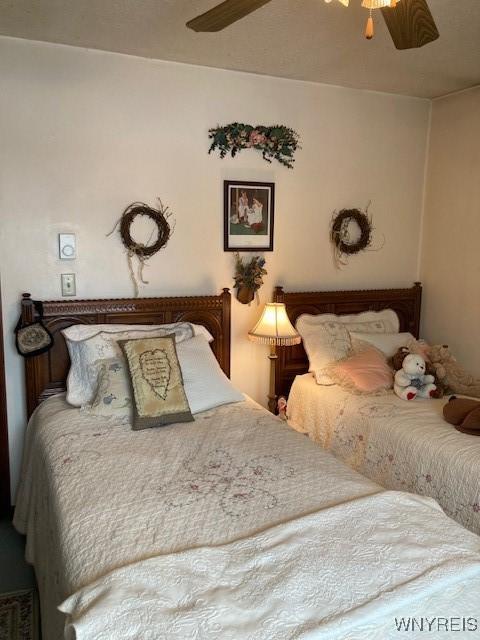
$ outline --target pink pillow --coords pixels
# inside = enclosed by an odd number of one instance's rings
[[[373,346],[329,365],[328,369],[328,373],[333,380],[338,384],[343,387],[354,392],[368,394],[379,392],[392,388],[393,384],[393,373],[387,362],[385,355]]]

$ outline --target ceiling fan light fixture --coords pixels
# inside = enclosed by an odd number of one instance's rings
[[[362,7],[369,9],[369,15],[366,26],[365,31],[365,37],[369,40],[373,38],[374,34],[374,24],[372,12],[375,9],[381,9],[387,7],[394,8],[400,0],[362,0]]]
[[[349,0],[339,0],[340,3],[347,7],[349,6]],[[326,3],[329,3],[333,0],[325,0]]]
[[[362,7],[372,10],[373,9],[379,9],[387,7],[391,7],[394,8],[399,0],[362,0]]]

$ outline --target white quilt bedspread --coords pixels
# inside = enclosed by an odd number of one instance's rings
[[[196,422],[133,433],[128,425],[96,423],[56,397],[40,406],[29,426],[15,525],[27,534],[27,556],[36,566],[42,604],[44,637],[51,640],[63,637],[64,617],[54,611],[61,603],[68,622],[65,637],[79,640],[170,639],[266,640],[288,638],[396,639],[395,617],[412,615],[475,617],[480,609],[480,538],[456,526],[430,499],[382,490],[251,402],[228,405],[196,416]]]
[[[90,639],[139,638],[261,640],[296,638],[328,639],[354,637],[370,638],[377,625],[383,626],[381,638],[394,637],[394,613],[421,598],[426,616],[440,603],[428,597],[438,594],[446,607],[443,591],[480,575],[479,541],[472,536],[470,543],[457,545],[457,529],[451,526],[439,536],[436,507],[422,498],[416,500],[404,493],[384,492],[347,502],[273,527],[261,533],[223,546],[209,546],[153,558],[117,570],[71,597],[60,608],[70,616],[68,637],[84,640]],[[467,610],[473,616],[480,604],[479,579]],[[460,598],[460,609],[468,605]]]
[[[311,439],[359,472],[388,489],[407,491],[435,498],[449,516],[476,533],[480,535],[480,438],[460,433],[443,420],[442,411],[445,400],[418,399],[408,402],[397,397],[393,392],[378,396],[354,395],[338,386],[322,386],[316,384],[310,373],[297,377],[293,383],[288,403],[289,424],[296,430],[309,435]]]

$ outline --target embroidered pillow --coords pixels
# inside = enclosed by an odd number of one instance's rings
[[[122,351],[118,344],[122,340],[136,339],[169,335],[174,334],[177,343],[187,340],[198,334],[214,340],[208,331],[203,327],[186,322],[163,325],[73,325],[62,331],[66,341],[70,357],[71,363],[67,381],[67,402],[75,406],[81,406],[91,402],[94,397],[98,385],[97,368],[93,365],[97,360],[123,356]]]
[[[117,358],[111,358],[97,361],[93,364],[97,370],[98,380],[98,387],[96,393],[92,402],[82,408],[86,413],[99,416],[115,416],[123,420],[128,417],[131,417],[132,409],[131,390],[126,361],[123,357]]]
[[[367,343],[379,349],[387,358],[392,358],[399,348],[408,346],[411,341],[414,340],[414,336],[410,332],[398,333],[380,333],[376,334],[350,331],[350,336],[354,350],[359,351],[359,347]]]
[[[179,364],[175,347],[175,336],[169,336],[123,341],[118,342],[124,352],[128,366],[133,394],[134,415],[132,428],[136,430],[167,425],[173,423],[194,421],[193,419],[183,385],[182,373]]]
[[[391,308],[378,312],[363,312],[359,314],[346,315],[322,314],[317,315],[303,314],[297,319],[296,327],[302,338],[305,350],[309,360],[309,370],[315,374],[317,384],[330,385],[334,383],[326,371],[326,367],[332,362],[346,357],[351,350],[351,342],[349,333],[354,331],[375,334],[391,332],[398,332],[399,322],[397,314]]]
[[[328,373],[334,382],[347,389],[355,393],[366,394],[373,394],[383,392],[393,387],[393,373],[383,353],[374,347],[367,347],[367,348],[341,360],[330,364],[327,368]]]

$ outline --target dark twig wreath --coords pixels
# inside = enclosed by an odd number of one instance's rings
[[[120,233],[123,242],[127,250],[144,259],[153,255],[166,245],[171,235],[171,228],[168,219],[168,207],[164,207],[160,200],[160,209],[155,209],[139,202],[133,203],[126,208],[123,213],[120,220]],[[152,245],[146,245],[141,243],[137,243],[132,237],[130,229],[133,222],[137,216],[145,216],[151,219],[155,224],[157,228],[157,239]]]
[[[113,230],[107,235],[111,235],[115,230],[118,225],[122,241],[127,250],[127,257],[130,274],[134,287],[135,293],[135,297],[139,297],[138,284],[133,268],[132,261],[133,256],[137,256],[139,263],[137,272],[138,280],[145,284],[149,284],[143,277],[143,271],[146,261],[166,245],[174,230],[175,226],[170,224],[169,219],[173,215],[169,210],[168,206],[164,206],[159,198],[159,208],[157,209],[140,202],[136,202],[131,204],[126,208],[117,222]],[[139,216],[144,216],[152,220],[156,227],[157,236],[155,241],[151,245],[150,242],[156,230],[154,230],[146,244],[138,242],[132,237],[131,228],[134,221]]]
[[[332,220],[330,238],[334,248],[334,259],[337,267],[347,264],[348,256],[356,254],[370,247],[372,242],[372,234],[373,230],[371,217],[368,214],[369,204],[364,213],[358,209],[343,209],[339,212],[334,212]],[[358,237],[354,242],[350,237],[350,229],[353,222],[358,230]]]

